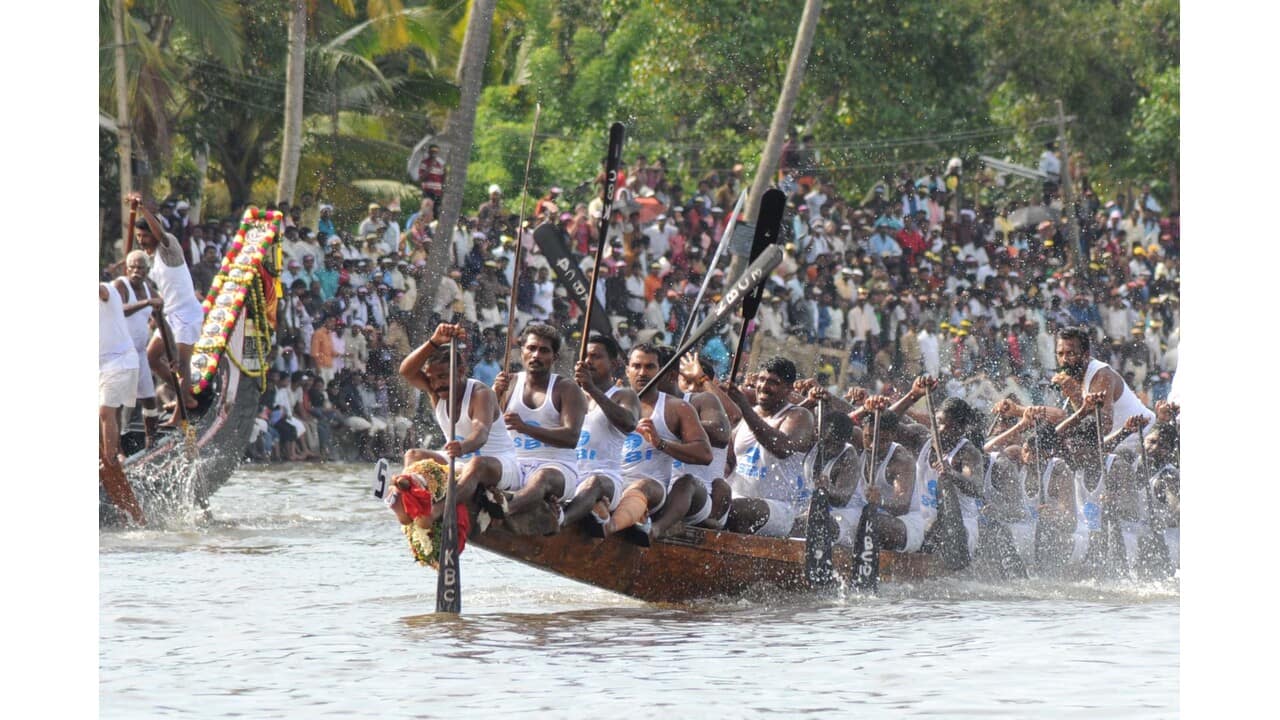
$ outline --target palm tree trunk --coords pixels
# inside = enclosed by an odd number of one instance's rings
[[[117,145],[119,157],[119,170],[121,201],[121,238],[125,238],[128,232],[126,227],[129,215],[128,195],[133,191],[132,162],[132,137],[128,98],[128,84],[124,40],[124,23],[125,15],[124,0],[113,0],[113,20],[115,80],[117,95]]]
[[[488,50],[496,0],[472,0],[469,19],[457,70],[457,81],[461,87],[460,103],[457,109],[450,114],[444,136],[447,142],[448,180],[445,185],[436,233],[427,258],[425,271],[418,285],[418,292],[408,330],[414,343],[420,342],[434,329],[426,327],[438,288],[449,267],[451,254],[448,249],[460,214],[474,132],[474,124]]]
[[[306,2],[302,0],[293,0],[293,12],[288,32],[289,50],[286,74],[285,114],[284,119],[280,170],[278,180],[276,202],[293,202],[296,186],[300,160],[304,101],[305,59],[307,12]]]

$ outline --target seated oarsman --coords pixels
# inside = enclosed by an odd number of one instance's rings
[[[1035,524],[1033,512],[1038,499],[1038,493],[1026,491],[1026,470],[1004,453],[992,452],[987,455],[982,501],[979,511],[979,536],[974,555],[1002,567],[1004,578],[1014,576],[1016,566],[1022,569],[1016,573],[1019,577],[1025,575],[1025,569],[1034,563],[1034,532]]]
[[[1074,572],[1084,560],[1089,544],[1089,531],[1085,498],[1079,496],[1075,470],[1067,460],[1074,455],[1065,440],[1050,423],[1045,422],[1034,427],[1023,442],[1021,453],[1031,474],[1039,478],[1035,553],[1037,569],[1043,575],[1061,575],[1070,570]]]
[[[1054,380],[1074,413],[1084,408],[1086,395],[1101,392],[1101,415],[1104,434],[1108,435],[1120,429],[1128,418],[1135,415],[1143,415],[1149,429],[1155,422],[1155,414],[1144,405],[1118,372],[1109,365],[1090,356],[1090,334],[1088,329],[1068,327],[1057,332],[1056,353],[1059,371]],[[1066,419],[1072,413],[1062,409],[1055,409],[1047,416],[1050,421],[1056,424]],[[1003,403],[1003,412],[1012,415],[1020,414],[1022,408],[1015,403]],[[1136,438],[1131,437],[1125,441],[1128,447],[1136,448]]]
[[[440,450],[412,449],[404,454],[404,464],[407,468],[419,460],[428,459],[447,465],[449,456],[457,460],[457,499],[476,511],[475,501],[478,490],[485,489],[513,492],[521,488],[519,469],[512,440],[500,418],[496,394],[485,384],[467,376],[469,370],[459,354],[455,359],[455,396],[453,408],[447,408],[450,388],[449,339],[466,337],[466,330],[459,325],[441,323],[435,330],[429,340],[410,353],[400,365],[399,373],[411,385],[426,393],[433,405],[436,421],[443,432],[447,434],[452,416],[456,431]],[[409,524],[413,519],[405,512],[399,497],[389,502],[402,524]],[[435,522],[443,513],[444,503],[433,505],[429,522]]]
[[[509,502],[508,511],[513,517],[540,507],[547,507],[553,515],[550,523],[543,522],[522,531],[550,533],[558,531],[564,516],[558,501],[573,496],[577,486],[577,447],[587,407],[586,396],[573,380],[552,372],[552,368],[559,356],[562,340],[559,330],[542,323],[532,323],[522,334],[521,356],[525,369],[513,378],[506,372],[499,373],[495,380],[494,388],[499,397],[507,397],[503,419],[511,433],[520,467],[523,486]],[[514,531],[519,527],[508,523]]]
[[[818,448],[806,458],[806,475],[812,478],[814,490],[823,489],[828,495],[830,506],[829,512],[838,529],[834,543],[851,546],[854,541],[854,532],[866,502],[859,479],[865,457],[853,444],[855,427],[846,414],[834,412],[823,418]],[[807,534],[809,518],[807,512],[796,520],[795,535]],[[826,393],[824,388],[812,388],[809,395],[816,400],[821,399],[820,393]],[[822,459],[822,468],[814,467],[819,454]]]
[[[681,392],[684,400],[694,407],[712,448],[712,461],[709,465],[685,464],[678,461],[673,462],[674,474],[678,475],[686,470],[702,482],[710,498],[709,516],[691,523],[718,530],[725,528],[733,492],[725,479],[725,467],[732,426],[714,382],[715,372],[711,362],[694,352],[681,358],[677,387],[671,389]]]
[[[866,400],[872,412],[880,410],[878,429],[874,427],[874,415],[867,416],[862,432],[865,441],[863,471],[859,478],[860,491],[865,498],[870,513],[868,529],[877,548],[906,552],[920,552],[927,529],[922,505],[923,491],[922,483],[917,482],[916,457],[896,440],[902,436],[900,419],[896,412],[888,410],[889,400],[882,396],[872,396]],[[865,538],[854,536],[855,555],[860,554]]]
[[[580,480],[576,493],[564,509],[565,525],[581,520],[591,512],[602,527],[611,512],[617,508],[624,489],[621,467],[624,442],[628,434],[635,431],[639,414],[639,400],[634,390],[614,383],[615,372],[622,361],[622,348],[611,338],[593,334],[588,341],[586,359],[575,366],[575,381],[590,400],[577,447],[577,469]]]
[[[628,434],[623,447],[622,473],[627,485],[618,506],[604,526],[606,535],[637,527],[637,532],[628,534],[642,544],[646,544],[678,522],[704,509],[709,513],[710,499],[701,483],[688,472],[672,480],[672,463],[675,458],[687,463],[706,464],[712,460],[711,446],[695,410],[680,398],[661,391],[656,383],[640,396],[640,419],[634,432]],[[631,388],[638,393],[655,377],[672,350],[641,342],[629,352],[626,375]]]
[[[722,384],[721,388],[742,413],[742,420],[735,426],[731,451],[727,460],[727,469],[733,470],[729,480],[734,495],[726,526],[732,532],[780,537],[789,537],[796,517],[806,509],[809,491],[804,477],[804,460],[816,443],[815,423],[811,411],[789,401],[796,378],[795,364],[783,357],[774,357],[763,363],[755,384],[755,405],[751,403],[739,387],[730,383]]]

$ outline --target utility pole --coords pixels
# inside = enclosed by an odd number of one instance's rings
[[[1068,241],[1070,257],[1078,272],[1084,268],[1084,258],[1080,246],[1080,231],[1078,217],[1074,202],[1074,189],[1069,164],[1070,156],[1066,133],[1066,123],[1067,119],[1064,114],[1062,100],[1056,100],[1058,129],[1058,143],[1062,153],[1060,185],[1063,209],[1068,214]]]
[[[125,13],[124,0],[113,0],[114,69],[117,98],[117,142],[119,162],[120,201],[121,211],[120,218],[121,238],[127,238],[129,210],[128,195],[133,191],[132,160],[132,137],[128,99],[128,83],[124,39],[124,23]]]
[[[821,9],[821,0],[806,0],[781,93],[775,110],[766,144],[761,156],[746,205],[746,216],[749,222],[754,222],[760,210],[761,200],[766,190],[772,185],[778,169],[782,145],[786,135],[811,48]],[[731,283],[746,267],[747,258],[735,254],[728,274]]]

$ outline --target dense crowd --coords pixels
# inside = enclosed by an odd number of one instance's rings
[[[779,184],[788,194],[784,259],[769,281],[751,338],[770,337],[778,343],[835,349],[840,362],[819,366],[817,376],[832,386],[857,384],[879,394],[900,391],[922,372],[942,379],[946,395],[961,397],[982,412],[1008,397],[1020,404],[1054,404],[1054,333],[1063,326],[1084,325],[1093,333],[1094,356],[1116,368],[1148,408],[1170,396],[1179,336],[1179,223],[1145,187],[1138,197],[1100,201],[1085,178],[1076,178],[1077,217],[1066,216],[1053,181],[1026,201],[979,206],[960,196],[959,167],[885,176],[863,199],[847,198],[809,166],[802,148],[787,147]],[[525,226],[498,186],[444,238],[436,218],[446,174],[433,154],[423,161],[421,205],[402,209],[397,201],[372,203],[356,227],[336,227],[331,206],[304,194],[296,206],[280,205],[285,219],[277,348],[249,455],[260,460],[371,459],[416,446],[431,415],[419,393],[401,380],[396,370],[410,351],[409,322],[430,251],[450,253],[450,270],[441,280],[424,327],[452,321],[467,328],[473,376],[490,385],[501,370],[517,241],[525,246],[516,291],[516,326],[538,321],[569,330],[580,325],[581,310],[559,283],[531,230],[551,222],[589,277],[599,236],[603,179],[569,193],[553,186],[528,203]],[[640,342],[673,343],[687,323],[697,322],[723,289],[732,260],[728,251],[709,268],[744,185],[742,166],[705,175],[691,193],[668,177],[664,162],[639,156],[621,172],[605,232],[604,260],[597,289],[623,351]],[[156,213],[185,251],[197,295],[207,292],[235,230],[235,221],[197,222],[184,201],[169,201]],[[707,339],[700,351],[724,375],[739,334],[727,324]],[[1072,220],[1078,229],[1081,264],[1072,262]],[[693,308],[694,297],[709,272],[708,300]],[[566,333],[571,349],[580,339]]]

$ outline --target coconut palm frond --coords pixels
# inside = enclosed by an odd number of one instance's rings
[[[373,179],[359,179],[351,181],[350,185],[374,199],[396,198],[403,202],[413,202],[421,198],[421,191],[417,186],[388,179],[371,178]]]
[[[237,70],[241,68],[243,51],[243,25],[238,4],[233,0],[158,0],[157,5],[167,14],[173,17],[175,24],[190,38],[201,45],[229,69]]]

